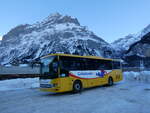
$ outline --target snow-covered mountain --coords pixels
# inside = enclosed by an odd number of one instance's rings
[[[142,60],[144,66],[148,68],[150,68],[150,25],[149,25],[140,32],[136,34],[131,34],[127,36],[124,38],[119,39],[115,41],[111,44],[112,46],[116,51],[116,56],[120,56],[120,58],[121,58],[126,62],[128,66],[140,66]]]
[[[121,38],[117,40],[110,44],[114,47],[112,48],[115,48],[115,50],[120,51],[125,51],[129,49],[131,45],[140,40],[141,40],[141,38],[145,35],[150,32],[150,25],[149,25],[142,30],[136,34],[130,34],[126,36],[123,38]]]
[[[21,62],[19,63],[25,62],[29,62],[41,56],[46,55],[50,53],[67,53],[71,54],[88,55],[105,56],[104,51],[108,51],[112,50],[110,45],[101,38],[97,36],[92,32],[88,30],[86,26],[81,26],[77,19],[70,16],[64,16],[58,13],[51,15],[42,21],[36,23],[32,25],[27,24],[18,26],[9,31],[5,36],[4,34],[2,41],[0,45],[0,64],[14,63]]]
[[[125,56],[131,56],[136,55],[140,57],[150,57],[150,32],[145,35],[138,41],[132,44],[128,50],[127,52],[126,50]]]
[[[136,67],[141,66],[141,67],[150,68],[150,32],[146,34],[140,39],[140,40],[132,44],[129,48],[124,54],[122,58],[124,59],[124,61],[129,65],[127,66],[132,66]]]

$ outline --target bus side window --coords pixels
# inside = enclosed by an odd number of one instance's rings
[[[112,70],[112,61],[109,61],[109,59],[106,63],[106,70]]]
[[[105,70],[106,69],[106,65],[104,61],[105,60],[98,60],[98,66],[99,64],[98,69],[101,70]]]
[[[68,67],[68,62],[64,60],[61,60],[60,63],[60,75],[61,77],[65,77],[69,76],[69,71],[68,69],[69,65]]]
[[[112,70],[112,61],[106,60],[99,60],[99,69],[106,70]]]
[[[120,69],[121,67],[120,66],[120,62],[118,61],[113,61],[113,69]]]

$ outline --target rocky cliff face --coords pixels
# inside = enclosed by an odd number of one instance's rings
[[[92,32],[88,30],[86,26],[81,26],[77,19],[69,16],[63,16],[57,13],[51,15],[42,21],[36,23],[32,25],[27,24],[25,25],[20,25],[14,28],[7,33],[3,38],[0,45],[0,64],[15,63],[27,63],[41,56],[46,55],[52,53],[66,53],[71,54],[86,55],[105,56],[105,52],[103,51],[108,51],[112,50],[110,45],[101,38],[97,36]]]

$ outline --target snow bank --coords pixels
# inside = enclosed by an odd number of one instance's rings
[[[34,88],[38,88],[39,86],[39,78],[21,78],[17,79],[5,80],[0,81],[0,91],[14,90],[21,89]],[[150,71],[134,72],[130,71],[132,72],[125,72],[123,73],[124,77],[124,81],[126,82],[127,81],[137,81],[150,83]]]
[[[125,72],[123,73],[124,77],[125,80],[130,81],[137,81],[146,82],[150,83],[150,71],[146,71],[136,72],[130,71],[132,72]]]
[[[35,88],[39,87],[39,78],[22,78],[24,79],[18,78],[20,79],[16,79],[6,80],[0,81],[0,91],[12,90],[21,89],[31,88]]]

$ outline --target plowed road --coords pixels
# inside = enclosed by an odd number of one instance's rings
[[[0,113],[150,113],[150,84],[142,83],[134,82],[136,83],[128,83],[120,82],[122,83],[118,83],[111,87],[100,87],[89,89],[84,90],[82,93],[78,94],[67,93],[61,94],[55,94],[42,92],[37,89],[23,89],[11,91],[1,91],[0,94]]]

